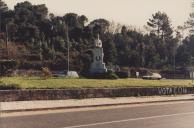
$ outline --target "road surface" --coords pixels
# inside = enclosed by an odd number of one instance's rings
[[[151,104],[137,105],[132,105],[119,107],[112,107],[100,109],[84,110],[68,112],[63,112],[41,113],[35,114],[29,115],[31,114],[23,115],[7,116],[1,117],[0,124],[0,128],[194,128],[194,101],[188,101],[184,102],[164,103]]]

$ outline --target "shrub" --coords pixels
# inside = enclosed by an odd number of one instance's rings
[[[111,73],[108,72],[107,74],[106,72],[105,79],[118,79],[118,77],[115,73],[111,72]]]
[[[128,72],[127,72],[119,71],[121,72],[116,72],[116,75],[120,78],[128,78],[129,76]]]
[[[28,70],[27,72],[27,76],[30,77],[34,76],[33,75],[33,71],[32,70]]]
[[[1,60],[0,63],[0,70],[1,68],[0,72],[0,76],[4,76],[10,74],[10,72],[11,72],[15,69],[17,68],[17,62],[13,60]]]
[[[48,70],[50,69],[46,67],[42,67],[42,75],[44,79],[46,79],[52,76],[52,74],[50,70]]]
[[[41,61],[33,62],[28,61],[24,61],[23,63],[22,61],[19,67],[19,68],[24,69],[31,69],[40,70],[42,66],[42,62]]]
[[[105,73],[98,73],[91,75],[87,76],[90,78],[95,79],[118,79],[118,77],[114,72],[110,71],[109,71]]]

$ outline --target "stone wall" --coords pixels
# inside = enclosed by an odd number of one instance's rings
[[[0,93],[0,100],[1,102],[18,101],[38,100],[56,100],[75,99],[92,98],[113,97],[111,98],[117,97],[121,97],[140,96],[150,96],[165,95],[169,95],[188,94],[194,94],[194,87],[178,87],[176,88],[122,88],[94,89],[74,89],[54,90],[1,90]]]

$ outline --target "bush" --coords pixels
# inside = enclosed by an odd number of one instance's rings
[[[119,71],[121,72],[116,72],[116,75],[120,78],[128,78],[129,76],[128,72],[127,72]]]
[[[28,70],[27,72],[27,76],[30,77],[34,76],[33,75],[33,71],[32,70]]]
[[[114,72],[110,71],[109,71],[105,73],[99,73],[87,76],[90,78],[95,79],[113,79],[111,80],[116,79],[118,79],[118,77]]]
[[[42,75],[44,79],[46,79],[52,76],[52,74],[50,70],[48,69],[50,68],[44,67],[42,69]]]
[[[17,62],[13,60],[1,60],[0,63],[0,76],[5,76],[9,74],[11,73],[9,72],[11,72],[15,69],[17,68]]]
[[[21,69],[31,69],[40,70],[42,66],[42,62],[41,61],[33,62],[28,61],[24,61],[23,63],[22,61],[19,67]]]
[[[118,77],[115,73],[111,72],[112,73],[106,73],[105,78],[106,79],[118,79]]]

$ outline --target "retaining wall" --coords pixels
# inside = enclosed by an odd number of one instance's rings
[[[75,99],[94,98],[102,98],[106,97],[107,98],[121,97],[140,96],[149,96],[166,95],[170,95],[189,94],[194,94],[194,87],[180,87],[170,88],[172,87],[166,88],[160,87],[158,88],[117,88],[97,89],[70,89],[50,90],[0,90],[0,102],[19,101],[38,100],[56,100]]]

